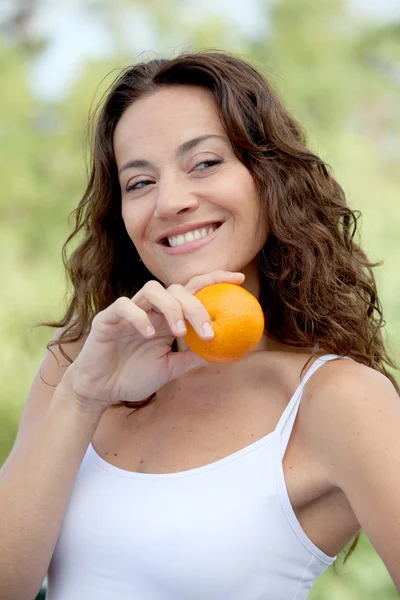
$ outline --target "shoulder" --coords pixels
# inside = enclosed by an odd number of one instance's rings
[[[310,379],[305,388],[305,402],[302,423],[306,441],[311,446],[314,457],[332,487],[340,488],[344,493],[359,524],[384,562],[400,592],[399,556],[400,552],[400,522],[399,517],[400,495],[400,447],[398,441],[400,426],[400,401],[398,393],[389,379],[380,373],[355,362],[342,359],[322,366]]]
[[[63,337],[70,327],[66,326],[57,329],[54,333],[44,354],[38,373],[46,374],[50,374],[56,386],[61,380],[64,373],[70,364],[70,361],[74,361],[80,353],[89,334],[85,334],[75,341],[64,341]],[[65,354],[70,358],[68,359],[63,355]]]
[[[354,462],[354,468],[361,466],[362,458],[371,447],[384,441],[386,435],[393,435],[393,424],[396,423],[397,432],[400,425],[400,400],[396,390],[391,381],[378,371],[350,359],[340,359],[330,361],[320,367],[310,378],[305,386],[301,406],[302,413],[301,426],[305,437],[316,454],[324,463],[332,483],[341,487],[344,471]]]
[[[328,361],[320,366],[316,372],[309,379],[305,387],[305,396],[309,399],[312,397],[327,397],[338,393],[343,394],[353,394],[357,397],[363,394],[371,385],[381,387],[393,386],[388,378],[378,371],[351,359],[345,358],[339,358]]]
[[[398,400],[398,395],[390,380],[378,371],[351,359],[341,358],[328,361],[324,364],[310,377],[304,388],[304,405],[318,414],[319,410],[331,410],[336,413],[338,407],[346,411],[357,411],[367,402],[370,406],[378,402],[382,395],[390,394]]]
[[[17,458],[19,454],[23,449],[38,432],[47,411],[52,401],[55,390],[62,378],[70,363],[63,355],[60,351],[59,345],[56,343],[45,351],[41,362],[34,377],[30,387],[22,414],[14,445],[8,458],[1,470],[7,469]],[[77,357],[83,346],[87,336],[85,336],[74,342],[67,342],[63,345],[63,349],[72,361]],[[59,328],[55,332],[50,342],[57,342],[66,328]]]
[[[61,381],[70,363],[63,355],[58,344],[51,345],[45,352],[30,387],[23,412],[16,440],[17,445],[23,439],[32,434],[39,427],[45,413],[50,405],[56,388]],[[76,341],[63,343],[62,348],[72,361],[76,359],[82,348],[87,337],[85,336]],[[51,343],[58,341],[66,328],[58,328],[51,339]]]

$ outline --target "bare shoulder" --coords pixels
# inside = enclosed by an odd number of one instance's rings
[[[79,354],[87,338],[87,334],[78,340],[73,342],[63,342],[60,347],[58,343],[66,327],[57,329],[51,339],[49,346],[45,352],[33,383],[39,378],[44,383],[54,387],[59,384],[65,372],[71,363],[70,361],[74,361]]]
[[[342,358],[330,361],[320,367],[310,378],[305,386],[301,406],[301,426],[304,437],[310,444],[316,456],[323,460],[331,481],[340,487],[342,468],[351,464],[352,457],[361,456],[377,436],[378,427],[383,440],[395,421],[400,426],[400,403],[398,393],[390,380],[381,373],[356,361]]]
[[[55,391],[70,363],[63,355],[57,343],[46,350],[30,387],[21,419],[13,450],[18,447],[21,443],[34,434],[51,402]],[[63,351],[69,356],[72,361],[77,357],[83,346],[87,336],[85,336],[78,341],[62,344]],[[61,328],[56,330],[51,340],[53,342],[59,339],[65,329]]]
[[[398,441],[400,426],[400,399],[395,387],[389,379],[377,371],[352,361],[342,359],[322,366],[310,379],[305,388],[303,418],[300,423],[306,439],[331,485],[341,489],[344,493],[358,522],[385,564],[397,587],[400,592],[400,522],[399,517],[400,495],[400,449]]]
[[[307,412],[315,412],[317,416],[320,411],[331,410],[335,412],[339,406],[342,410],[347,407],[346,411],[359,410],[360,404],[368,400],[378,402],[382,394],[390,393],[398,398],[396,391],[390,380],[378,371],[356,361],[343,358],[339,359],[328,361],[317,370],[308,381],[304,389],[304,395],[302,403],[307,408]]]

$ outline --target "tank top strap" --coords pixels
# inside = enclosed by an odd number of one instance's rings
[[[278,436],[280,447],[280,457],[283,459],[290,437],[298,410],[305,385],[309,379],[322,365],[331,360],[339,358],[345,358],[338,355],[332,354],[328,354],[318,358],[308,370],[295,391],[291,399],[285,409],[277,425],[275,430]]]

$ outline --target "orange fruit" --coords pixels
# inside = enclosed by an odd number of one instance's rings
[[[214,331],[214,338],[210,340],[205,340],[199,337],[191,325],[186,320],[187,332],[184,338],[190,349],[201,357],[212,363],[228,364],[237,361],[257,346],[264,332],[264,316],[258,300],[249,292],[241,286],[230,283],[217,283],[205,287],[196,293],[195,297],[199,299],[207,310],[211,318]]]

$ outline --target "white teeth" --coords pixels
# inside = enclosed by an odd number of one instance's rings
[[[218,228],[216,224],[198,229],[193,230],[184,234],[180,234],[176,236],[172,236],[167,238],[170,246],[173,247],[179,246],[192,241],[202,238],[206,237],[212,233]]]
[[[195,237],[194,238],[194,233],[192,232],[188,232],[184,237],[185,241],[189,242],[190,241],[194,241]]]

